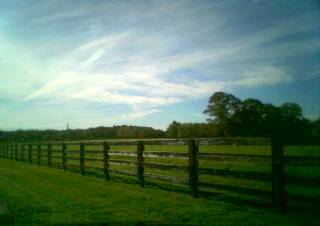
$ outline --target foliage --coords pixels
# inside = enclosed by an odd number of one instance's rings
[[[306,119],[303,116],[301,107],[295,103],[285,103],[278,107],[268,104],[263,103],[259,100],[251,98],[246,99],[242,101],[233,95],[222,92],[216,92],[210,97],[208,106],[204,111],[204,113],[209,115],[208,122],[214,124],[218,129],[217,134],[220,136],[254,136],[258,137],[283,136],[306,136],[311,134],[310,122]]]
[[[182,123],[174,121],[169,125],[169,126],[166,132],[166,137],[171,138],[198,138],[213,137],[218,135],[217,132],[217,128],[215,124],[209,123]]]
[[[159,138],[164,136],[164,132],[160,130],[154,129],[150,127],[131,126],[123,125],[122,126],[104,127],[100,127],[85,129],[54,130],[31,130],[5,131],[0,132],[0,141],[45,141],[74,140],[97,139],[125,138]]]
[[[316,136],[320,136],[320,116],[318,119],[311,122],[312,134],[312,135]]]

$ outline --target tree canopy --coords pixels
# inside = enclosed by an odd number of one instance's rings
[[[242,101],[234,95],[222,92],[216,92],[210,97],[208,105],[204,112],[204,113],[208,115],[208,122],[215,124],[218,130],[218,135],[227,136],[260,136],[264,137],[275,136],[303,136],[311,134],[310,123],[308,120],[303,117],[302,109],[297,103],[285,103],[278,107],[268,104],[263,103],[259,100],[251,98],[246,99]]]
[[[103,139],[115,139],[120,138],[124,139],[129,138],[156,138],[163,137],[165,133],[161,130],[158,130],[151,127],[131,126],[125,125],[120,126],[106,127],[100,127],[85,129],[54,130],[28,130],[6,131],[0,131],[0,141],[19,141],[23,142],[36,141],[48,141],[71,140],[80,140]]]

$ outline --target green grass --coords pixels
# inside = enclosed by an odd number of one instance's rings
[[[190,195],[153,188],[141,188],[135,184],[128,184],[111,181],[107,182],[96,177],[84,176],[71,172],[9,160],[0,159],[0,207],[6,210],[0,219],[11,219],[17,224],[55,224],[109,222],[127,222],[136,223],[140,221],[151,222],[174,223],[208,225],[307,225],[318,225],[320,221],[317,215],[293,212],[282,215],[271,209],[255,208],[245,205],[234,204],[206,198],[193,199]]]
[[[266,179],[261,181],[250,179],[244,179],[213,175],[200,174],[199,178],[200,182],[206,182],[217,185],[216,188],[207,189],[203,188],[201,190],[210,191],[220,197],[227,197],[232,200],[240,200],[253,201],[259,203],[263,203],[270,202],[270,197],[259,196],[250,193],[251,189],[257,189],[263,191],[271,191],[271,183]],[[199,160],[199,167],[220,170],[226,170],[240,172],[250,172],[271,173],[271,165],[270,160],[256,160],[252,161],[249,159],[224,159],[220,160]],[[201,153],[251,154],[255,155],[270,156],[271,152],[270,146],[238,145],[202,145],[199,149],[200,154]],[[315,186],[309,186],[302,183],[293,185],[289,184],[286,187],[286,191],[289,195],[300,196],[307,198],[308,204],[316,204],[317,208],[319,207],[320,193],[320,188]],[[320,179],[320,167],[316,166],[303,166],[289,165],[285,167],[285,171],[288,176],[298,176],[302,178],[308,178],[315,181]],[[284,149],[285,155],[298,156],[320,157],[320,146],[301,147],[289,146]],[[163,151],[187,153],[187,146],[183,145],[178,146],[174,145],[145,145],[145,152],[153,151]],[[175,170],[164,170],[149,168],[145,167],[145,172],[187,179],[189,173]],[[184,166],[188,165],[188,159],[145,157],[145,161],[170,164],[176,164]],[[103,159],[102,153],[90,153],[90,150],[102,150],[102,146],[86,146],[86,157]],[[111,150],[135,152],[136,146],[120,146],[112,145]],[[138,185],[126,185],[121,183],[109,182],[108,186],[126,187],[126,190],[130,190],[129,195],[132,189],[139,190]],[[111,165],[110,169],[120,169],[136,171],[136,166],[128,165]],[[61,165],[61,152],[53,152],[53,162],[57,165]],[[103,161],[86,161],[86,166],[103,167]],[[120,156],[111,156],[111,159],[117,159],[136,160],[136,157]],[[79,145],[69,145],[68,150],[79,151]],[[186,222],[195,223],[203,223],[202,221],[192,217]],[[175,219],[170,217],[168,222],[182,222],[180,216]],[[79,165],[79,160],[68,160],[68,164]],[[43,150],[42,164],[47,164],[45,152],[47,151]],[[89,174],[93,173],[98,176],[103,177],[102,173],[93,172],[88,170]],[[79,157],[79,153],[74,153],[67,155],[70,157]],[[40,167],[41,171],[44,170],[43,176],[47,175],[47,168]],[[188,197],[188,195],[169,193],[175,196]],[[146,190],[152,193],[155,191],[148,189],[143,189],[143,195]],[[157,193],[152,194],[151,196],[159,194],[165,192],[157,190]],[[33,162],[36,163],[36,152],[34,152]],[[131,221],[140,221],[137,219],[127,217]],[[57,145],[52,147],[58,151],[60,147]],[[124,179],[130,178],[136,181],[136,177],[125,177]],[[168,185],[156,181],[163,187]],[[76,177],[82,179],[80,175],[72,174]],[[210,205],[204,207],[204,209],[211,209]],[[71,173],[61,171],[62,175]],[[214,202],[211,200],[202,200],[204,202]],[[288,203],[291,205],[293,201],[288,199]],[[223,205],[232,205],[221,202],[218,202]],[[102,183],[100,180],[91,178],[90,181],[98,180]],[[180,208],[179,205],[171,208]],[[76,167],[76,171],[79,171],[79,167]],[[125,193],[126,191],[122,191],[121,195]],[[299,201],[297,206],[301,207]],[[18,163],[24,166],[27,164]],[[191,202],[198,202],[191,199]],[[245,209],[250,207],[242,206]],[[120,218],[121,221],[127,218]],[[128,207],[125,205],[120,208]],[[201,207],[194,206],[198,209]],[[148,218],[149,221],[154,219]],[[74,184],[78,184],[77,180]],[[211,207],[215,209],[219,207]],[[24,158],[27,159],[27,154]],[[89,175],[84,178],[89,178]],[[98,188],[91,188],[96,190]],[[208,221],[203,222],[208,223]]]

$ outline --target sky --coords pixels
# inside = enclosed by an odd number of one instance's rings
[[[314,119],[320,116],[320,2],[316,0],[261,0],[157,1],[51,0],[0,0],[0,130],[27,129],[63,129],[68,122],[71,128],[82,128],[128,124],[154,127],[164,129],[174,120],[185,122],[206,122],[206,116],[202,112],[207,106],[209,97],[215,92],[220,91],[231,93],[242,99],[251,97],[278,106],[285,102],[294,102],[302,106],[305,118]]]

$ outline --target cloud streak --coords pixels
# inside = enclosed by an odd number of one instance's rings
[[[96,4],[79,3],[70,8],[70,4],[64,1],[45,1],[31,6],[23,12],[13,5],[9,8],[1,7],[0,13],[7,10],[5,20],[10,27],[2,27],[3,35],[0,39],[0,47],[4,50],[0,54],[0,94],[30,104],[36,103],[46,105],[53,102],[63,104],[75,102],[82,103],[104,104],[109,107],[121,105],[125,110],[118,115],[123,115],[122,119],[138,119],[165,112],[166,107],[203,101],[216,91],[227,91],[245,88],[274,87],[281,84],[291,84],[299,80],[302,70],[306,73],[305,78],[316,78],[320,73],[314,59],[319,59],[319,26],[314,22],[320,19],[319,10],[311,10],[312,6],[297,11],[275,1],[261,3],[233,1],[229,2],[203,2],[196,4],[191,1],[180,1],[170,4],[164,1],[156,1],[138,4],[115,2],[95,2]],[[298,61],[308,56],[311,60],[305,63],[302,68]],[[242,12],[243,8],[249,8],[246,18]],[[22,21],[29,21],[28,31]],[[273,15],[275,7],[281,13]],[[266,14],[258,14],[262,9]]]

